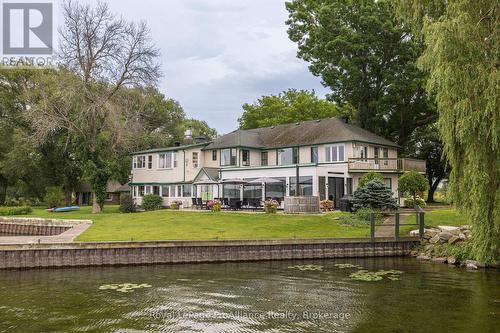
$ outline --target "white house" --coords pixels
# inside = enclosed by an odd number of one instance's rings
[[[318,195],[320,199],[331,198],[338,206],[338,200],[345,195],[351,194],[357,187],[359,178],[366,172],[375,171],[383,174],[386,183],[397,197],[398,177],[402,172],[410,170],[425,172],[425,161],[398,157],[399,145],[349,123],[346,119],[327,118],[323,119],[248,130],[237,130],[210,141],[198,141],[193,144],[141,151],[133,153],[132,179],[130,183],[134,200],[140,204],[144,194],[153,193],[163,196],[166,207],[173,200],[182,200],[185,208],[190,206],[193,197],[205,199],[216,198],[231,198],[252,199],[265,197],[281,200],[286,196],[295,195],[297,165],[299,169],[299,190],[301,195]],[[273,179],[265,184],[241,184],[245,181],[251,181],[257,179]]]

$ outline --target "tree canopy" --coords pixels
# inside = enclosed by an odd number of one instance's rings
[[[285,3],[290,16],[287,21],[289,38],[298,44],[298,57],[310,63],[309,68],[313,74],[321,77],[323,84],[333,90],[327,97],[340,105],[350,104],[357,109],[360,126],[394,141],[404,147],[415,127],[436,121],[434,107],[429,102],[424,88],[425,76],[416,66],[416,61],[422,50],[422,45],[412,37],[409,29],[394,18],[394,11],[389,1],[355,0],[293,0]]]
[[[500,232],[500,136],[499,88],[500,82],[499,66],[500,52],[500,9],[497,0],[457,1],[431,0],[396,0],[400,14],[423,40],[425,44],[425,49],[418,63],[429,75],[427,86],[428,92],[434,95],[439,113],[438,127],[444,147],[444,152],[451,166],[450,183],[449,189],[456,205],[469,219],[473,226],[473,252],[478,260],[493,261],[498,257]]]
[[[347,106],[341,107],[334,103],[320,98],[312,91],[289,89],[277,95],[264,96],[252,104],[247,103],[243,105],[243,113],[239,121],[241,129],[248,129],[271,126],[281,124],[332,117],[336,117],[344,115],[354,117],[354,113],[353,109]]]

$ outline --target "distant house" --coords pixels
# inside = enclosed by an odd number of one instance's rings
[[[402,172],[409,170],[425,172],[425,161],[398,157],[399,146],[395,143],[352,124],[345,119],[329,118],[248,130],[237,130],[211,141],[135,152],[133,158],[131,187],[134,200],[139,204],[145,194],[154,193],[163,197],[165,206],[173,200],[182,200],[185,206],[191,205],[191,197],[207,198],[276,198],[281,200],[286,196],[294,195],[296,190],[296,166],[299,166],[299,190],[301,195],[316,195],[323,199],[330,198],[338,206],[340,197],[351,194],[357,188],[359,178],[368,171],[376,171],[383,174],[385,182],[397,197],[398,177]],[[270,183],[244,185],[229,181],[233,179],[248,181],[262,178],[273,179]]]
[[[132,188],[127,184],[123,185],[117,181],[111,180],[107,182],[106,193],[106,198],[105,202],[111,204],[119,204],[120,198],[121,193],[130,193]],[[75,191],[76,197],[75,203],[81,206],[88,205],[92,205],[92,195],[91,188],[89,183],[84,182],[79,185]]]

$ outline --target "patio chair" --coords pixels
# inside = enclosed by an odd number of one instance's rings
[[[196,198],[197,204],[197,206],[201,209],[208,209],[206,203],[203,203],[203,202],[202,198]]]
[[[197,198],[191,198],[192,200],[192,208],[193,206],[196,210],[197,209],[199,208],[197,202]]]
[[[229,208],[233,210],[237,210],[241,209],[241,203],[242,203],[239,199],[235,198],[230,198],[229,201]]]

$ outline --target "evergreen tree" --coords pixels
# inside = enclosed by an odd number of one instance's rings
[[[397,209],[398,206],[395,198],[393,198],[393,194],[390,190],[382,181],[376,179],[368,182],[363,186],[357,188],[353,195],[352,201],[353,205],[353,209],[356,210],[363,208],[369,208],[377,210],[392,210]]]

